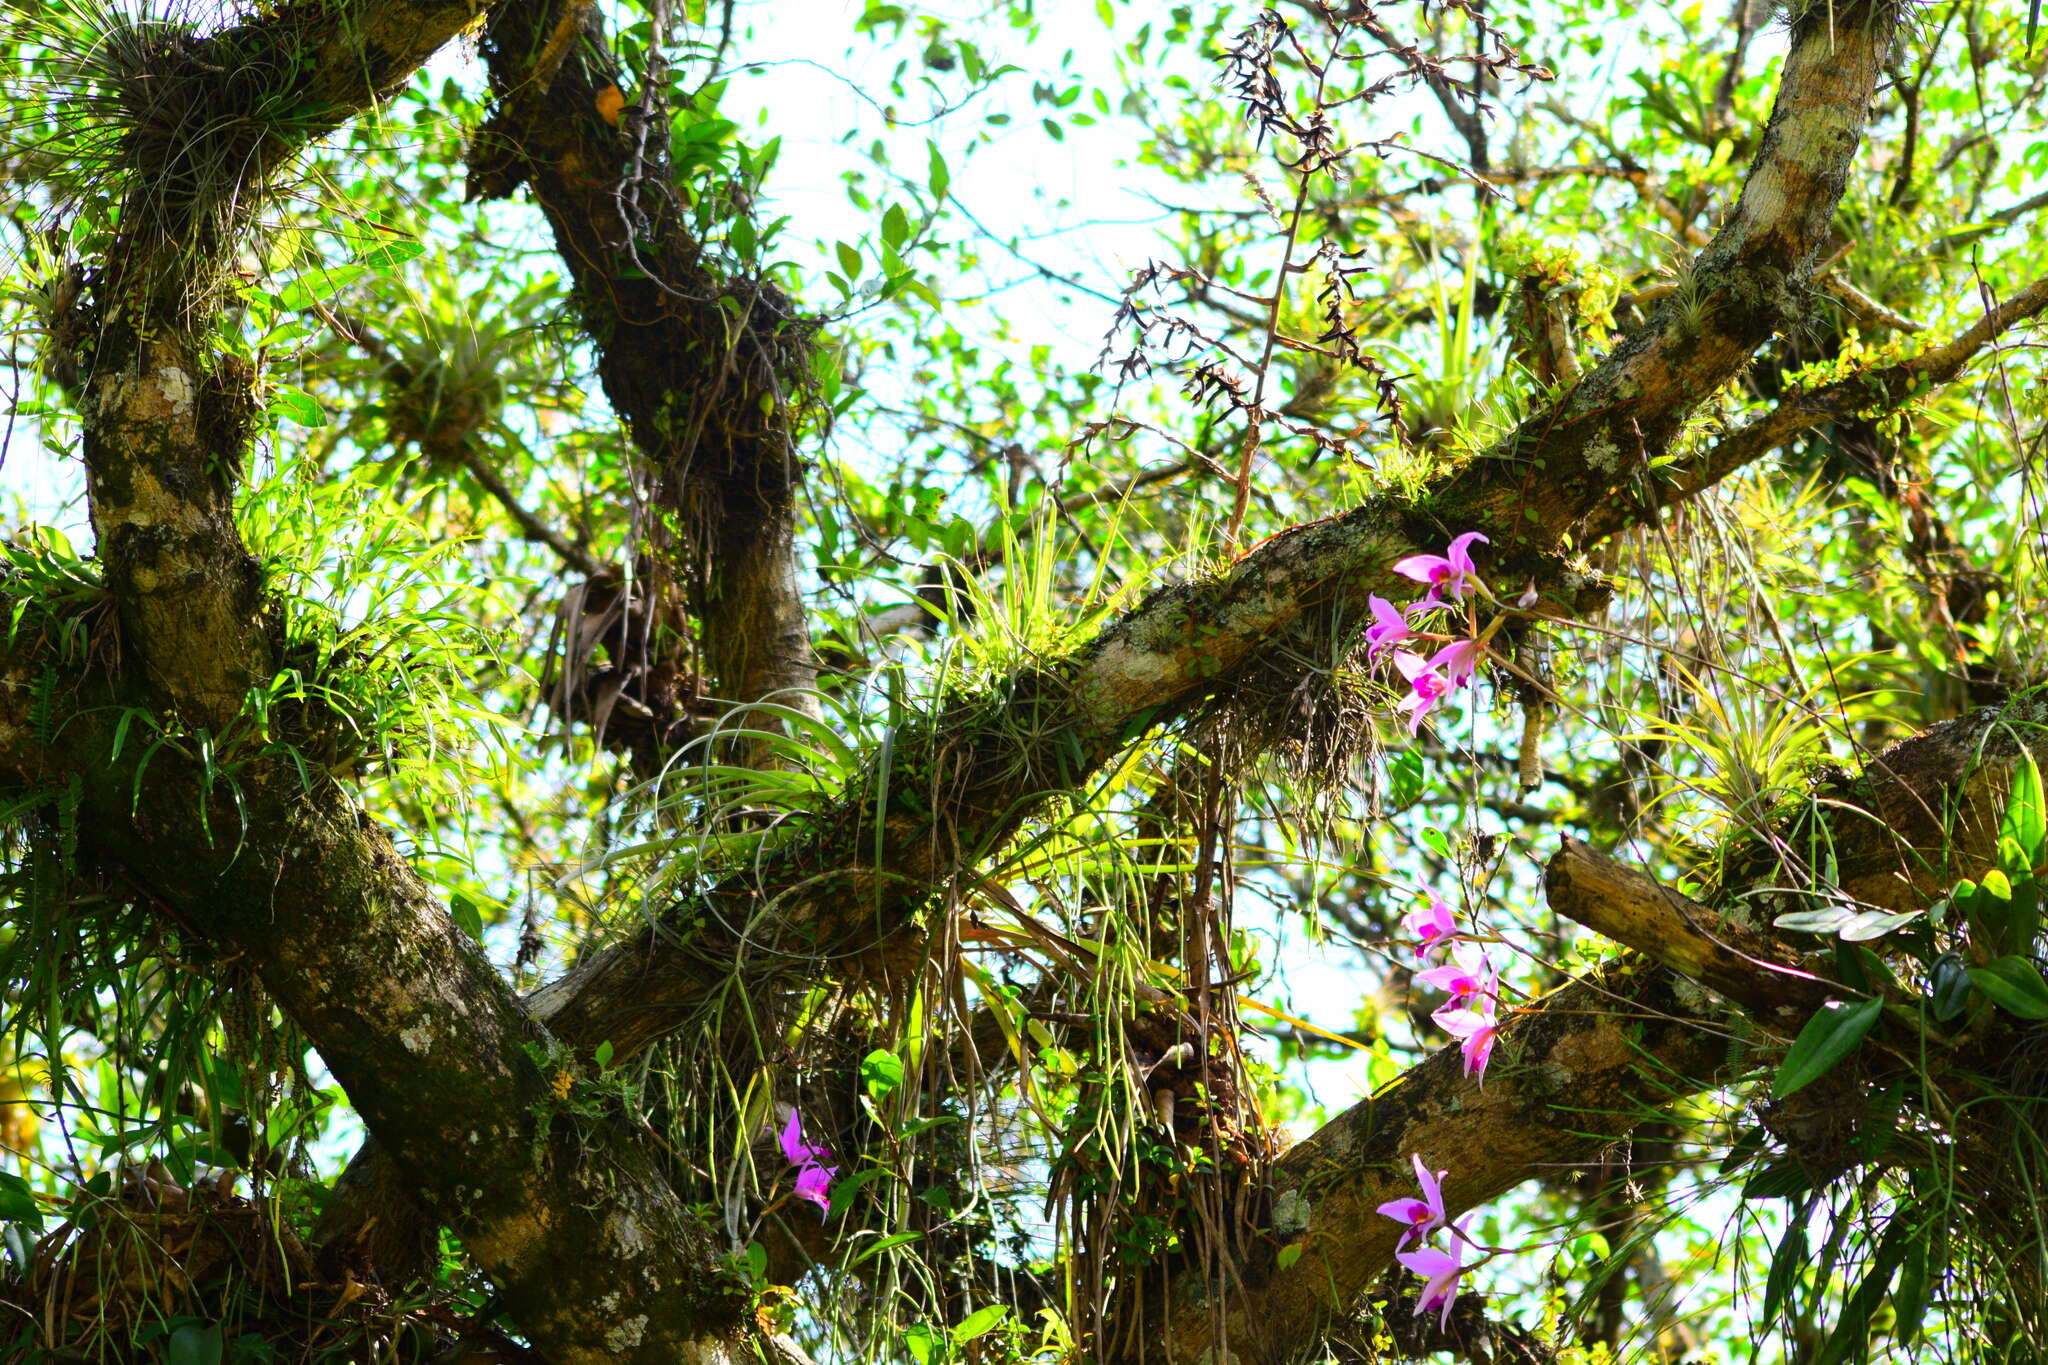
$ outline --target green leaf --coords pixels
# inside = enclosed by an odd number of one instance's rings
[[[1392,806],[1398,810],[1412,804],[1422,795],[1426,779],[1425,760],[1414,749],[1405,749],[1387,766],[1388,798]]]
[[[1949,952],[1937,959],[1930,974],[1929,994],[1931,1011],[1938,1022],[1946,1022],[1954,1019],[1961,1013],[1967,1002],[1972,983],[1959,954]]]
[[[1916,1239],[1910,1236],[1911,1223],[1895,1216],[1886,1228],[1871,1262],[1858,1286],[1848,1294],[1833,1330],[1816,1359],[1815,1365],[1841,1365],[1850,1358],[1862,1359],[1868,1346],[1871,1320],[1891,1283],[1899,1265]]]
[[[884,242],[893,249],[898,248],[907,240],[909,233],[909,226],[906,214],[900,205],[891,204],[885,212],[882,220],[881,229]]]
[[[902,1084],[904,1076],[904,1065],[901,1059],[887,1049],[877,1049],[866,1056],[861,1063],[861,1075],[869,1096],[878,1101]]]
[[[2001,841],[2009,838],[2017,844],[2026,858],[2029,869],[2038,864],[2048,840],[2048,801],[2044,801],[2042,777],[2034,759],[2028,755],[2015,770],[1999,832]]]
[[[1441,857],[1448,859],[1452,856],[1448,839],[1441,831],[1433,827],[1423,827],[1418,834],[1422,843]]]
[[[928,1365],[940,1354],[941,1338],[930,1325],[919,1323],[903,1329],[902,1336],[906,1348],[917,1365]]]
[[[928,187],[935,202],[942,203],[947,198],[950,184],[950,174],[947,164],[936,143],[928,141],[929,160],[928,167]]]
[[[608,1039],[599,1044],[594,1051],[594,1059],[597,1066],[602,1069],[609,1065],[615,1052],[613,1043]]]
[[[219,1365],[223,1351],[222,1334],[219,1324],[211,1324],[203,1327],[192,1325],[181,1326],[171,1335],[166,1354],[167,1365]]]
[[[33,1224],[40,1228],[42,1221],[42,1209],[31,1188],[21,1176],[0,1171],[0,1220]]]
[[[299,425],[309,427],[324,427],[327,423],[326,414],[317,400],[304,391],[295,389],[280,389],[273,396],[269,406],[270,412]]]
[[[363,264],[346,264],[312,271],[288,283],[277,295],[278,306],[285,311],[295,311],[309,308],[316,303],[323,303],[333,298],[349,285],[370,272]]]
[[[964,1319],[952,1329],[951,1335],[955,1344],[962,1344],[980,1337],[995,1327],[1009,1311],[1008,1305],[992,1304],[977,1310]]]
[[[1873,999],[1850,1004],[1829,1001],[1808,1021],[1794,1041],[1772,1084],[1771,1099],[1780,1101],[1825,1075],[1853,1051],[1877,1020],[1882,1010],[1882,1000]]]
[[[1973,985],[1996,1004],[2017,1017],[2032,1021],[2048,1020],[2048,983],[2030,960],[2017,956],[2004,956],[1984,966],[1968,968],[1968,976]]]
[[[1787,912],[1776,917],[1773,922],[1776,928],[1820,934],[1835,934],[1856,918],[1857,912],[1847,905],[1836,903],[1814,910]]]
[[[1807,1217],[1812,1205],[1810,1200],[1798,1216],[1787,1219],[1786,1230],[1776,1249],[1766,1278],[1764,1299],[1758,1320],[1766,1325],[1774,1322],[1793,1285],[1806,1265],[1808,1248]]]
[[[837,242],[835,246],[835,253],[846,280],[851,281],[858,279],[862,270],[863,262],[858,250],[845,242]]]
[[[845,1264],[849,1270],[891,1249],[913,1243],[922,1239],[923,1234],[916,1232],[905,1232],[882,1237],[872,1242],[862,1249],[858,1255]]]
[[[1980,884],[1983,893],[1999,900],[2011,900],[2013,892],[2011,881],[2003,871],[1993,868],[1985,873]]]
[[[1296,1242],[1280,1248],[1276,1260],[1277,1268],[1281,1271],[1289,1270],[1300,1260],[1305,1250],[1305,1242]]]
[[[1930,1284],[1928,1246],[1926,1238],[1915,1238],[1908,1252],[1892,1295],[1895,1318],[1894,1336],[1901,1344],[1911,1345],[1919,1336],[1928,1302],[1928,1291]]]
[[[1922,913],[1918,911],[1895,913],[1876,910],[1859,912],[1837,930],[1839,939],[1849,942],[1864,942],[1878,938],[1913,921]]]
[[[467,896],[456,894],[451,897],[450,914],[457,926],[474,941],[482,942],[484,927],[480,910]]]

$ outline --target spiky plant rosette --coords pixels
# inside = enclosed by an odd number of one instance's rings
[[[43,4],[7,0],[15,15],[13,39],[32,87],[14,128],[15,160],[45,166],[53,216],[70,223],[81,250],[104,251],[108,274],[98,282],[101,304],[119,307],[137,322],[183,326],[204,315],[235,262],[235,244],[307,135],[319,126],[321,110],[307,103],[290,44],[275,43],[274,20],[240,24],[225,6],[206,0],[58,0]]]

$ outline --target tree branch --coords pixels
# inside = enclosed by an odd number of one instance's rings
[[[469,197],[503,198],[525,183],[548,222],[597,349],[599,380],[655,474],[657,496],[672,515],[680,553],[675,569],[700,628],[706,674],[716,695],[739,705],[782,694],[787,704],[806,706],[817,674],[795,564],[796,491],[802,474],[794,439],[808,397],[816,325],[765,279],[722,278],[706,261],[670,177],[666,71],[651,57],[637,100],[607,118],[600,99],[630,78],[613,67],[595,8],[585,0],[505,0],[490,18],[483,48],[497,104],[470,147]]]
[[[1789,399],[1717,442],[1699,462],[1669,477],[1658,493],[1666,507],[1685,502],[1807,431],[1871,408],[1890,410],[1955,379],[1969,360],[2012,326],[2048,310],[2048,278],[2040,279],[1985,313],[1975,324],[1947,343],[1903,361],[1858,373]],[[1642,511],[1619,500],[1589,512],[1579,527],[1583,543],[1599,541],[1643,520]]]
[[[1457,1047],[1441,1050],[1377,1096],[1363,1101],[1284,1154],[1274,1166],[1271,1221],[1224,1306],[1225,1341],[1210,1338],[1216,1312],[1199,1272],[1177,1276],[1167,1319],[1144,1344],[1168,1361],[1294,1359],[1328,1325],[1353,1313],[1366,1287],[1390,1264],[1402,1227],[1376,1212],[1379,1203],[1415,1193],[1407,1157],[1418,1152],[1432,1169],[1448,1168],[1443,1204],[1452,1217],[1529,1179],[1558,1176],[1676,1099],[1729,1079],[1721,1008],[1677,973],[1633,952],[1507,1017],[1483,1087],[1465,1077]],[[1972,865],[1991,854],[2012,772],[2023,753],[2048,756],[2048,701],[2037,698],[1931,727],[1872,758],[1860,776],[1822,793],[1843,894],[1893,908],[1921,908],[1939,892],[1934,870],[1950,860]],[[1789,1035],[1832,984],[1798,968],[1784,948],[1569,840],[1552,860],[1546,881],[1555,908],[1647,945],[1690,978],[1756,1010],[1771,1029]],[[1739,870],[1720,899],[1730,905],[1788,875],[1775,861],[1757,859]]]

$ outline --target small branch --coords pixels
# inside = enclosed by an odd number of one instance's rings
[[[1816,426],[1870,408],[1894,409],[1919,394],[1953,380],[1969,360],[2005,330],[2048,309],[2048,277],[2035,282],[1984,314],[1974,325],[1948,343],[1896,364],[1852,375],[1808,393],[1796,395],[1722,439],[1689,471],[1678,475],[1657,492],[1662,507],[1683,503]],[[1617,500],[1590,512],[1579,525],[1580,544],[1589,544],[1646,521],[1641,510]]]
[[[1850,314],[1864,326],[1879,327],[1907,333],[1916,333],[1925,330],[1925,325],[1893,310],[1854,286],[1835,272],[1829,272],[1816,281],[1819,289],[1844,304]]]
[[[463,466],[491,496],[497,500],[529,541],[544,545],[555,552],[569,567],[587,576],[596,576],[604,566],[585,549],[569,540],[522,505],[512,490],[482,456],[465,443],[459,449],[459,457]]]

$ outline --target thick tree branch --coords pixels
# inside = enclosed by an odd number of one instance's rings
[[[1793,962],[1794,955],[1775,940],[1726,919],[1642,873],[1610,859],[1577,839],[1565,838],[1545,868],[1547,902],[1557,912],[1741,1004],[1762,1021],[1782,1031],[1793,1028],[1840,990]]]
[[[382,834],[360,822],[343,793],[270,750],[240,714],[251,688],[269,682],[281,650],[281,629],[233,519],[233,492],[255,410],[247,367],[211,352],[204,335],[235,229],[276,168],[306,140],[402,83],[427,55],[477,12],[471,4],[292,5],[210,38],[197,58],[172,35],[135,44],[133,87],[181,115],[185,141],[141,142],[129,198],[150,205],[111,245],[88,302],[94,361],[80,393],[90,512],[125,654],[154,695],[88,677],[65,699],[79,710],[48,736],[33,703],[75,670],[17,629],[0,659],[0,783],[31,791],[67,775],[80,799],[80,853],[144,888],[188,932],[252,964],[272,997],[316,1046],[371,1131],[390,1148],[418,1200],[463,1239],[521,1327],[557,1361],[719,1361],[754,1353],[746,1290],[725,1274],[629,1121],[596,1105],[564,1109],[576,1078],[474,942],[463,935]],[[128,707],[163,700],[191,729],[167,727],[204,760],[115,738]],[[280,122],[266,105],[240,106],[251,72],[299,71],[301,113]],[[220,156],[231,173],[221,182],[177,176]],[[617,1307],[607,1321],[588,1311],[600,1299]]]
[[[595,7],[582,0],[505,0],[487,25],[484,51],[498,105],[470,148],[470,197],[503,197],[526,183],[550,226],[597,349],[600,382],[656,475],[657,496],[673,518],[678,573],[699,626],[704,669],[717,696],[742,705],[782,693],[785,704],[804,706],[817,678],[795,564],[796,491],[802,473],[793,438],[808,387],[815,326],[767,282],[722,278],[706,263],[670,176],[665,73],[651,62],[637,102],[607,116],[605,96],[629,78],[612,66]]]
[[[405,1190],[461,1238],[493,1280],[515,1321],[558,1363],[753,1360],[748,1291],[722,1272],[704,1232],[678,1202],[628,1117],[577,1098],[580,1074],[378,829],[360,820],[338,790],[303,789],[295,769],[265,756],[245,731],[240,746],[224,742],[205,764],[164,747],[115,742],[127,699],[103,685],[68,685],[76,667],[23,633],[0,650],[0,787],[31,792],[77,777],[80,856],[107,867],[167,907],[178,927],[254,966],[269,994],[317,1048],[366,1124],[406,1172]],[[36,711],[54,691],[69,714],[46,743]],[[602,1299],[617,1305],[609,1316],[589,1312]]]

